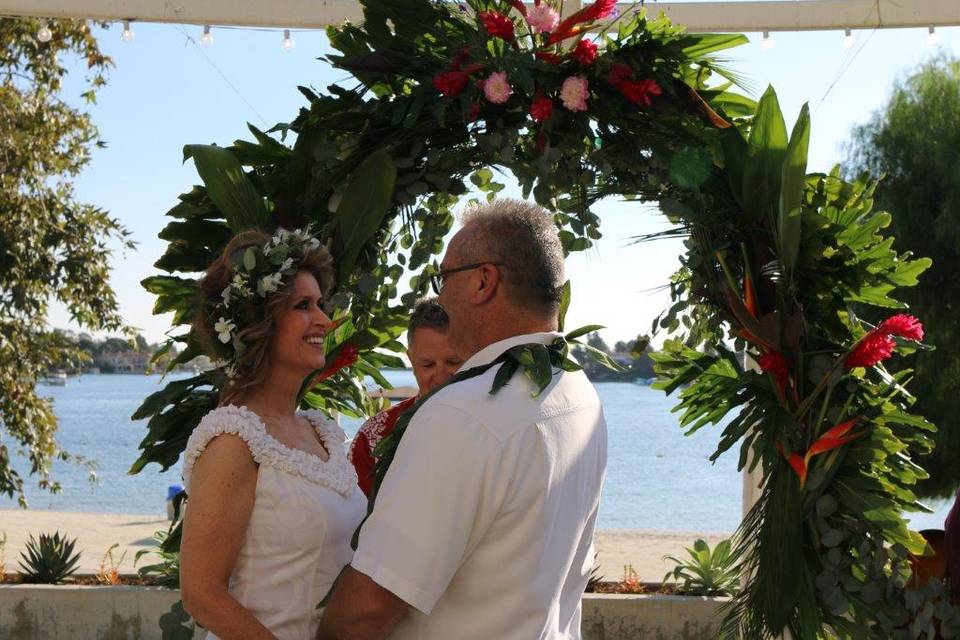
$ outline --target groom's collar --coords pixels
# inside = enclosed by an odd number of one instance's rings
[[[512,348],[520,345],[533,343],[544,344],[549,344],[558,338],[562,338],[563,334],[556,332],[545,332],[529,334],[517,335],[488,345],[472,356],[460,367],[459,371],[466,371],[471,368],[488,364],[492,362],[503,353]]]

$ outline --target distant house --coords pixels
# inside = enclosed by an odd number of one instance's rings
[[[104,372],[127,373],[144,373],[148,370],[149,364],[152,354],[148,352],[124,351],[102,352],[97,358],[97,364]]]

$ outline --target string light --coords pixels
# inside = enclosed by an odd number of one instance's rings
[[[122,42],[129,43],[133,41],[135,37],[130,25],[130,21],[125,19],[124,23],[124,28],[121,36]]]
[[[201,44],[208,46],[212,45],[214,41],[213,33],[212,35],[210,25],[204,25],[203,29],[203,33],[200,39]]]
[[[38,41],[42,43],[48,43],[52,38],[52,32],[48,23],[44,23],[37,32],[36,36]]]
[[[932,24],[928,29],[928,34],[926,42],[927,46],[934,46],[939,44],[939,34],[936,33],[935,27]]]
[[[851,49],[854,45],[855,39],[850,28],[845,29],[845,35],[843,41],[843,47],[846,49]]]
[[[774,48],[775,44],[774,40],[771,36],[769,31],[763,31],[763,39],[761,45],[761,49],[764,51],[768,51]]]
[[[296,45],[295,41],[292,38],[289,29],[285,29],[283,33],[283,38],[281,44],[281,49],[285,51],[289,51],[293,49]]]

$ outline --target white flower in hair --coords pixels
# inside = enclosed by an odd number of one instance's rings
[[[282,273],[275,273],[262,277],[257,284],[257,291],[260,296],[264,297],[269,293],[277,290],[282,280]]]
[[[214,326],[214,330],[218,334],[218,338],[222,343],[227,344],[231,342],[231,333],[237,327],[234,323],[222,317],[219,320]]]
[[[222,297],[224,306],[227,307],[229,306],[231,298],[231,287],[229,284],[222,292]]]
[[[284,272],[291,268],[292,267],[294,262],[292,258],[287,258],[280,267],[280,272]]]

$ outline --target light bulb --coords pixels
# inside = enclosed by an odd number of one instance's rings
[[[283,33],[283,38],[281,44],[281,48],[285,51],[289,51],[293,49],[296,45],[295,41],[291,38],[290,29],[285,29]]]
[[[928,29],[928,34],[926,42],[927,46],[934,46],[939,44],[939,34],[936,33],[935,27],[931,25]]]
[[[38,31],[36,36],[38,41],[42,43],[48,43],[52,38],[52,32],[48,24],[44,23]]]
[[[214,41],[214,38],[212,34],[210,25],[204,25],[203,29],[203,33],[200,39],[201,44],[208,46],[212,45]]]
[[[774,48],[775,44],[774,40],[770,35],[770,31],[763,31],[763,39],[761,45],[761,49],[764,51],[768,51]]]
[[[134,33],[131,29],[129,19],[124,22],[124,28],[121,37],[122,41],[126,43],[131,43],[134,39]]]
[[[855,40],[854,35],[853,37],[852,32],[849,28],[845,30],[845,35],[843,39],[843,47],[846,49],[850,49],[854,46]]]

